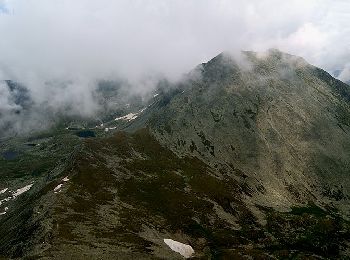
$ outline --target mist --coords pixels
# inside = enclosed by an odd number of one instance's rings
[[[108,1],[74,0],[49,1],[41,0],[0,0],[0,80],[12,80],[26,87],[33,102],[31,117],[35,118],[35,125],[47,125],[42,121],[47,120],[39,111],[47,109],[56,113],[65,113],[90,117],[96,116],[100,108],[94,96],[98,80],[106,80],[124,82],[123,89],[129,93],[143,96],[155,89],[159,80],[165,78],[170,81],[176,81],[198,64],[205,62],[223,51],[238,52],[242,50],[264,51],[270,48],[275,48],[304,58],[309,62],[330,72],[338,71],[339,78],[344,81],[350,80],[349,66],[350,56],[350,2],[341,0],[279,1],[275,0],[237,1],[221,0],[217,1],[201,0],[180,1],[130,0]],[[0,102],[1,126],[19,118],[10,116],[21,110],[2,84],[0,88]],[[23,129],[26,125],[18,122],[18,129]]]

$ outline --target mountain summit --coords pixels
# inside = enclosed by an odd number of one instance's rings
[[[350,189],[346,181],[348,174],[350,140],[349,135],[349,109],[350,91],[347,85],[333,78],[326,72],[308,64],[301,58],[273,50],[266,53],[244,52],[238,61],[224,52],[200,67],[200,76],[185,83],[184,92],[174,96],[170,102],[159,110],[150,123],[150,128],[159,141],[179,155],[195,156],[217,168],[223,167],[230,177],[246,183],[251,188],[255,198],[267,206],[286,209],[299,201],[308,201],[323,194],[330,199],[344,199],[348,197]],[[242,173],[244,177],[240,176],[237,171]]]
[[[157,259],[191,257],[200,259],[273,258],[316,258],[349,257],[350,243],[349,208],[350,184],[350,87],[326,72],[307,63],[304,59],[274,50],[265,53],[243,52],[238,55],[222,53],[211,60],[198,66],[179,83],[162,87],[146,107],[115,118],[101,127],[90,129],[88,135],[77,135],[77,129],[61,129],[24,139],[14,139],[2,146],[1,177],[9,187],[0,187],[0,207],[7,207],[0,219],[0,254],[9,257],[39,257],[59,259]]]

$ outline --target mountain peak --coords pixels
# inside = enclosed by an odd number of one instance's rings
[[[211,66],[221,70],[224,67],[234,67],[237,69],[247,70],[252,69],[257,66],[268,65],[275,67],[281,66],[284,67],[301,67],[310,66],[303,58],[298,56],[292,55],[288,53],[283,52],[277,49],[269,49],[268,51],[262,52],[247,51],[235,52],[226,51],[222,52],[207,62],[201,64],[206,68]]]

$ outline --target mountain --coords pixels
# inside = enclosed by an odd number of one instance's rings
[[[202,66],[200,73],[202,77],[189,83],[184,92],[176,96],[156,114],[150,124],[154,136],[163,144],[179,154],[193,154],[214,167],[223,167],[227,171],[238,171],[243,173],[244,179],[266,206],[282,208],[294,204],[300,200],[304,201],[328,192],[329,197],[338,196],[346,198],[350,190],[344,179],[348,177],[349,147],[349,109],[350,91],[347,85],[333,78],[326,72],[307,64],[304,60],[273,50],[268,56],[261,59],[254,53],[245,53],[249,69],[240,69],[238,64],[228,55],[221,54]],[[259,195],[260,183],[266,189]]]
[[[332,73],[332,77],[333,76],[336,78],[343,78],[345,77],[342,77],[346,75],[341,75],[343,71],[344,74],[346,74],[346,68],[342,69],[340,69],[332,71],[331,75]],[[343,82],[349,85],[350,85],[350,80],[345,80],[341,79]]]
[[[27,137],[7,139],[1,143],[0,180],[0,219],[0,256],[14,257],[69,259],[182,259],[181,255],[167,247],[170,239],[189,245],[194,249],[193,259],[280,258],[348,258],[350,253],[349,197],[350,193],[350,87],[302,59],[276,50],[271,50],[266,53],[244,52],[240,55],[222,53],[211,60],[198,66],[181,81],[175,84],[165,83],[148,103],[116,116],[102,126],[88,129],[59,128]]]
[[[111,81],[101,80],[97,82],[96,89],[91,90],[91,100],[87,105],[93,108],[85,109],[81,108],[82,104],[76,104],[76,102],[61,100],[59,93],[65,89],[71,87],[72,82],[68,81],[54,81],[42,83],[49,89],[54,97],[47,100],[30,91],[24,84],[9,80],[0,81],[0,90],[1,94],[0,107],[0,138],[8,138],[15,135],[20,136],[30,135],[41,130],[66,127],[71,128],[82,128],[86,127],[91,128],[109,121],[117,117],[140,109],[148,104],[151,94],[143,97],[137,94],[130,94],[126,89],[130,87],[127,82],[119,81]]]

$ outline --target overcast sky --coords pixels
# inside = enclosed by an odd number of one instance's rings
[[[84,80],[120,75],[136,81],[146,75],[160,73],[174,78],[225,50],[263,50],[274,47],[304,57],[311,63],[330,71],[350,66],[350,0],[300,0],[291,1],[269,0],[196,0],[78,0],[0,0],[0,78],[13,78],[22,80],[39,78],[54,79],[70,78]]]
[[[111,0],[0,0],[0,79],[10,79],[24,83],[29,90],[35,105],[32,110],[21,113],[15,112],[24,109],[16,104],[13,95],[4,84],[0,82],[0,127],[7,127],[9,132],[17,132],[47,124],[46,111],[63,111],[67,114],[89,116],[97,116],[99,107],[92,94],[98,79],[112,79],[123,78],[129,81],[128,87],[141,94],[153,89],[155,80],[162,75],[174,81],[198,64],[207,61],[223,51],[237,52],[241,50],[263,51],[270,48],[277,48],[283,51],[304,57],[307,61],[331,72],[340,69],[340,78],[345,81],[350,79],[350,0],[296,0],[292,1],[266,0]],[[12,130],[6,126],[13,124]],[[47,82],[56,82],[48,86]]]

